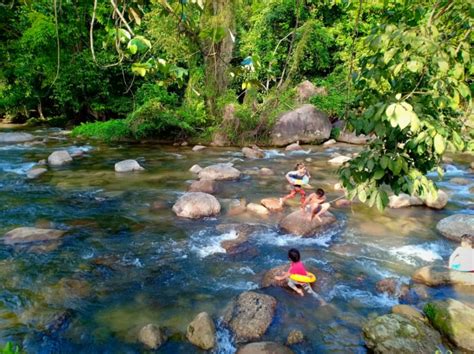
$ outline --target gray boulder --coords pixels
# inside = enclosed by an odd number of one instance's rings
[[[198,172],[199,179],[220,180],[236,180],[240,178],[241,172],[237,169],[232,166],[232,164],[226,163],[218,163],[220,164],[211,165],[204,168]]]
[[[459,242],[462,235],[467,234],[474,234],[474,215],[464,214],[454,214],[439,221],[436,227],[439,232],[444,236],[449,239],[454,241]]]
[[[214,216],[220,213],[221,206],[218,200],[213,196],[209,194],[200,192],[188,192],[179,198],[172,208],[176,215],[181,217],[194,219],[211,216]]]
[[[310,237],[314,235],[324,226],[329,225],[337,221],[336,220],[335,216],[329,212],[327,212],[320,216],[321,222],[315,218],[311,221],[309,219],[310,214],[300,210],[297,210],[283,218],[279,223],[279,227],[284,231],[297,236]]]
[[[255,342],[257,343],[252,343],[245,345],[238,350],[236,354],[293,354],[293,351],[287,347],[281,344],[274,342]]]
[[[376,353],[434,353],[442,346],[440,334],[422,321],[411,319],[398,314],[388,314],[368,321],[363,327],[363,334],[367,347]]]
[[[141,171],[145,169],[141,166],[139,164],[136,160],[130,159],[126,160],[124,160],[116,163],[114,167],[116,172],[126,172]]]
[[[432,325],[452,342],[456,347],[462,351],[474,352],[474,308],[454,299],[449,299],[442,301],[435,301],[425,304],[424,311],[429,320]]]
[[[216,340],[216,329],[213,321],[207,312],[203,312],[198,314],[188,326],[186,336],[189,341],[193,344],[202,349],[207,350],[211,349],[215,346]]]
[[[61,166],[69,163],[73,161],[73,160],[68,151],[64,150],[59,150],[61,151],[55,151],[51,154],[49,155],[48,160],[48,164],[51,166]]]
[[[236,342],[239,343],[260,339],[264,334],[270,325],[274,316],[277,300],[271,296],[249,291],[241,294],[228,305],[223,318],[225,324],[229,326],[234,333]]]
[[[35,242],[55,240],[60,238],[67,232],[62,230],[49,229],[45,229],[30,227],[21,227],[12,230],[6,233],[4,237],[4,242],[7,244],[17,244]]]
[[[419,198],[415,196],[411,196],[407,194],[403,193],[398,194],[400,195],[393,195],[389,197],[389,208],[395,208],[395,209],[413,206],[418,206],[423,205],[423,201]]]
[[[286,112],[279,116],[271,133],[271,140],[273,145],[278,146],[285,146],[291,143],[298,141],[305,143],[321,142],[326,140],[329,138],[331,130],[331,125],[326,114],[317,110],[312,104],[305,104],[292,111]]]
[[[13,132],[3,132],[5,133],[0,133],[0,144],[19,143],[26,142],[34,140],[35,138],[32,134],[19,132],[21,133]]]

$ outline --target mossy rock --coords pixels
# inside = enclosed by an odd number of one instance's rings
[[[445,336],[457,347],[463,350],[474,351],[474,309],[466,305],[459,301],[452,299],[448,299],[443,301],[434,301],[426,304],[423,310],[433,326]]]

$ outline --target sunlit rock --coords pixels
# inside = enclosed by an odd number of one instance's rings
[[[206,149],[208,147],[201,145],[195,145],[192,149],[192,151],[197,152],[201,151]]]
[[[220,190],[219,189],[218,183],[214,180],[197,180],[192,183],[189,188],[189,192],[200,192],[212,194],[216,193]]]
[[[277,302],[277,300],[271,296],[250,291],[241,294],[236,298],[227,306],[223,319],[224,323],[228,325],[234,334],[237,343],[247,342],[260,339],[265,334],[273,319]]]
[[[426,323],[427,319],[419,310],[412,306],[402,304],[400,305],[396,305],[392,307],[391,311],[392,313],[401,315],[410,319],[420,320]]]
[[[116,163],[115,166],[115,171],[118,172],[126,172],[141,171],[145,169],[137,162],[138,161],[131,159],[127,159],[129,160],[124,160]]]
[[[192,166],[189,170],[191,172],[197,174],[202,170],[202,166],[201,168],[200,166],[196,164]]]
[[[253,343],[247,344],[240,348],[237,352],[237,354],[293,354],[293,351],[287,347],[281,344],[274,342],[257,342]]]
[[[422,200],[420,198],[403,193],[398,194],[400,195],[393,195],[389,197],[389,208],[395,208],[395,209],[413,206],[419,206],[424,204]]]
[[[286,341],[288,345],[292,345],[300,343],[304,341],[304,333],[299,330],[291,330],[289,334],[288,333],[287,341]]]
[[[440,334],[422,321],[410,318],[397,314],[387,314],[368,321],[363,327],[363,334],[367,347],[371,350],[377,353],[434,353],[438,350],[442,343]]]
[[[192,322],[188,325],[186,335],[187,339],[193,344],[202,349],[206,350],[210,350],[215,346],[216,340],[216,329],[213,321],[209,314],[205,312],[201,312],[194,318]]]
[[[226,163],[218,163],[220,164],[211,165],[204,168],[198,173],[199,179],[222,180],[236,180],[240,178],[241,172],[237,169],[232,166],[232,164]]]
[[[290,144],[285,147],[285,151],[298,151],[302,150],[302,148],[299,143],[299,140],[298,142]]]
[[[442,335],[446,336],[450,342],[454,344],[456,348],[462,351],[474,352],[474,308],[454,299],[449,299],[441,301],[434,301],[427,303],[423,309],[433,327],[440,331]]]
[[[283,210],[283,206],[281,204],[279,200],[279,198],[265,198],[261,200],[261,204],[267,209],[270,211],[275,212],[277,212]]]
[[[413,274],[412,279],[415,282],[421,283],[430,286],[453,285],[457,285],[461,286],[468,287],[474,291],[474,273],[470,272],[463,272],[450,269],[446,267],[434,266],[426,266],[419,269]]]
[[[195,219],[205,217],[218,215],[221,209],[221,206],[218,200],[213,196],[209,194],[200,192],[188,192],[179,198],[172,208],[176,215],[181,217]]]
[[[347,162],[351,160],[351,157],[341,155],[333,158],[328,161],[330,164],[337,165],[342,165]]]
[[[249,203],[247,206],[247,210],[252,213],[260,215],[267,215],[269,214],[269,210],[265,207],[262,205],[254,203]]]
[[[73,160],[68,151],[64,150],[58,150],[60,151],[55,151],[49,155],[48,160],[48,164],[51,166],[61,166],[69,163],[73,161]]]
[[[336,220],[335,216],[329,212],[326,212],[320,216],[321,222],[315,217],[310,221],[311,214],[307,212],[301,210],[297,210],[283,218],[279,223],[279,227],[284,231],[297,236],[309,237],[316,234],[323,226],[329,225],[337,221]]]
[[[4,237],[4,242],[7,244],[15,244],[55,240],[60,238],[67,232],[62,230],[48,229],[43,229],[31,227],[21,227],[12,230],[6,233]]]
[[[466,214],[454,214],[440,220],[436,226],[437,230],[445,237],[454,241],[460,242],[462,235],[467,234],[474,234],[474,215]]]
[[[160,328],[154,324],[149,324],[140,329],[138,336],[138,340],[143,344],[150,349],[157,349],[166,341],[165,337]]]

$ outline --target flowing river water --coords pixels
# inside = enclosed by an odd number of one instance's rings
[[[75,141],[56,129],[30,131],[41,139],[39,143],[0,145],[0,235],[19,226],[52,227],[69,231],[60,242],[11,246],[0,243],[0,342],[13,341],[32,353],[140,353],[144,348],[137,341],[138,329],[151,322],[166,327],[171,336],[158,353],[201,352],[183,338],[187,325],[198,312],[207,311],[218,323],[218,343],[214,353],[234,353],[237,348],[229,331],[219,322],[225,307],[233,297],[247,290],[258,289],[263,273],[273,267],[287,263],[287,250],[292,247],[298,248],[306,265],[316,267],[321,281],[317,291],[333,306],[320,307],[310,295],[302,298],[278,287],[260,290],[278,299],[276,315],[263,339],[284,342],[290,330],[299,328],[305,335],[306,341],[291,348],[298,353],[327,352],[366,352],[360,329],[367,317],[386,313],[401,300],[376,292],[376,281],[389,277],[408,283],[413,272],[419,267],[433,263],[444,263],[457,245],[443,238],[434,228],[439,220],[456,212],[474,213],[473,175],[468,166],[474,159],[473,155],[456,155],[446,168],[447,172],[439,186],[448,192],[450,201],[444,210],[434,210],[423,207],[385,210],[384,214],[359,204],[343,209],[332,209],[338,220],[337,225],[315,238],[301,239],[281,232],[277,225],[283,213],[263,217],[247,213],[228,215],[229,205],[242,198],[249,202],[257,202],[266,197],[279,197],[287,192],[284,175],[298,161],[305,160],[312,175],[312,185],[326,189],[329,201],[341,195],[333,190],[337,168],[326,163],[335,152],[343,154],[358,152],[361,147],[339,144],[326,148],[319,146],[306,146],[304,151],[287,153],[281,150],[266,150],[266,158],[257,160],[244,159],[239,149],[211,148],[195,153],[190,148],[140,144],[103,145],[92,142]],[[238,182],[221,182],[221,191],[216,195],[224,207],[219,217],[196,221],[179,219],[171,211],[172,204],[184,193],[195,176],[187,170],[196,163],[205,166],[221,162],[231,162],[245,174]],[[227,223],[258,223],[264,227],[250,238],[250,248],[245,252],[230,256],[219,246],[222,240],[235,237],[235,233],[222,234],[215,227]],[[57,149],[82,150],[85,154],[66,167],[52,168],[38,179],[28,181],[25,171]],[[146,170],[138,173],[115,174],[114,163],[128,158],[137,159]],[[454,297],[473,303],[474,297],[447,288],[429,289],[430,298]],[[454,176],[470,179],[471,185],[462,186],[449,182]],[[260,176],[257,170],[266,166],[276,172],[274,176]],[[284,213],[298,206],[295,201]],[[421,308],[423,301],[414,304]]]

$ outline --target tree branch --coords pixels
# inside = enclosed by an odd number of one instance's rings
[[[113,7],[114,11],[119,17],[126,27],[128,31],[129,31],[132,36],[136,36],[135,35],[133,31],[123,16],[123,15],[119,10],[114,0],[110,0],[111,3]]]

